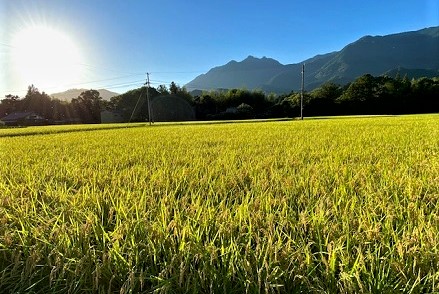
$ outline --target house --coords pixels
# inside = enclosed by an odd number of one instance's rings
[[[226,109],[225,113],[230,114],[237,114],[238,112],[238,108],[236,107],[230,107]]]
[[[0,119],[7,126],[28,126],[41,125],[45,125],[49,122],[45,118],[33,112],[14,112]]]

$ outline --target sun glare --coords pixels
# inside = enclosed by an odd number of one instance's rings
[[[54,89],[58,89],[73,83],[77,82],[80,77],[81,71],[80,66],[81,58],[78,46],[65,34],[55,29],[44,26],[31,26],[20,31],[13,37],[13,56],[14,70],[22,81],[28,84],[34,84],[42,90],[46,88]]]

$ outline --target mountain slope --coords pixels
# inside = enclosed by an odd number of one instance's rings
[[[69,90],[62,92],[56,93],[49,95],[53,98],[65,101],[70,101],[74,98],[76,98],[83,92],[89,90],[87,89],[69,89]],[[105,100],[109,101],[111,97],[117,96],[120,94],[113,92],[112,92],[105,89],[99,89],[100,96]]]
[[[247,58],[240,62],[235,61],[233,60],[225,65],[213,68],[205,74],[200,75],[185,86],[189,89],[202,89],[204,90],[221,88],[223,84],[225,88],[245,88],[252,89],[257,88],[269,81],[274,76],[284,70],[284,65],[273,59],[264,57],[259,59],[249,55]]]
[[[433,27],[417,31],[394,34],[383,36],[366,36],[346,46],[342,50],[317,56],[296,64],[283,65],[273,59],[265,57],[261,59],[250,56],[241,62],[231,61],[225,65],[214,68],[205,74],[199,76],[185,86],[190,90],[194,89],[207,90],[222,88],[235,88],[262,89],[268,92],[287,92],[300,89],[301,79],[301,64],[306,63],[305,75],[306,89],[311,90],[328,81],[344,84],[353,80],[364,74],[380,75],[394,72],[399,69],[404,69],[403,72],[409,76],[425,72],[431,74],[439,70],[439,27]]]
[[[410,32],[384,36],[385,37],[377,36],[373,37],[369,36],[364,37],[342,49],[333,60],[322,68],[319,73],[318,78],[322,79],[333,78],[339,76],[358,76],[367,73],[374,75],[379,75],[391,69],[400,67],[412,69],[435,69],[439,68],[439,37],[434,35],[424,34],[425,30],[415,32]],[[432,33],[439,31],[439,28],[431,30]]]
[[[302,65],[305,64],[306,65],[305,74],[305,80],[308,86],[314,81],[314,76],[317,75],[322,66],[329,62],[338,52],[333,52],[326,54],[322,55],[318,55],[314,57],[297,64],[286,65],[285,70],[281,73],[271,78],[269,82],[262,88],[276,92],[289,92],[294,89],[299,89],[301,86],[301,77]]]

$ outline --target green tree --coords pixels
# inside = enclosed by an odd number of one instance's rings
[[[136,88],[125,93],[111,98],[110,100],[111,110],[119,112],[123,117],[127,122],[131,117],[135,108],[136,108],[133,119],[135,121],[144,121],[148,119],[148,103],[146,103],[146,87]],[[149,86],[148,93],[151,100],[155,97],[161,95],[155,88]]]
[[[412,97],[412,105],[414,109],[418,112],[424,113],[427,112],[435,112],[439,111],[439,80],[425,77],[420,78],[412,81],[411,85]]]
[[[382,89],[380,88],[376,78],[369,74],[367,74],[360,77],[350,84],[348,87],[340,97],[336,99],[337,104],[338,103],[341,113],[346,114],[375,114],[377,110],[376,103],[377,98],[379,98]]]
[[[157,89],[157,90],[160,94],[161,95],[169,95],[170,93],[170,92],[166,86],[167,85],[159,85]],[[175,83],[174,84],[175,86]]]
[[[356,80],[350,84],[346,91],[340,96],[338,100],[342,101],[363,102],[367,100],[375,98],[375,79],[371,74],[367,74],[360,77]]]
[[[6,95],[5,98],[0,101],[0,118],[16,111],[17,111],[20,103],[19,96],[8,94],[10,95]]]
[[[187,90],[185,87],[181,87],[174,82],[171,82],[169,89],[170,93],[170,94],[178,96],[185,99],[186,100],[191,104],[193,105],[194,101],[192,96]]]
[[[313,99],[322,99],[331,101],[335,101],[336,99],[342,95],[342,89],[340,85],[330,82],[328,82],[323,84],[318,88],[316,89],[311,92],[311,95]]]
[[[170,93],[174,95],[177,95],[180,89],[178,85],[173,81],[172,81],[169,88]]]
[[[241,118],[252,118],[254,114],[254,110],[253,107],[248,104],[244,103],[241,103],[237,108],[238,113]]]
[[[311,92],[310,95],[310,99],[307,103],[307,115],[330,115],[336,113],[336,106],[335,102],[337,98],[338,98],[342,95],[343,91],[340,85],[331,82],[327,82]]]
[[[211,93],[203,93],[200,97],[196,97],[194,101],[195,105],[195,109],[197,118],[202,120],[206,119],[208,115],[213,115],[217,113],[217,107],[216,100],[209,94]]]
[[[33,85],[28,86],[28,90],[26,95],[23,99],[21,103],[21,110],[23,111],[34,112],[48,119],[52,119],[53,117],[52,105],[52,101],[51,97],[44,92],[40,93],[38,89]]]
[[[83,123],[101,123],[101,114],[100,116],[101,109],[101,105],[102,97],[100,97],[100,93],[96,90],[88,90],[83,92],[76,98],[72,99],[72,104],[73,104]]]

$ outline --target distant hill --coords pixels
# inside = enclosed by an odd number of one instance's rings
[[[250,56],[240,62],[232,61],[222,66],[216,67],[201,75],[184,86],[189,90],[210,90],[220,88],[236,88],[261,89],[265,91],[282,93],[299,90],[301,82],[301,66],[305,62],[305,86],[307,90],[311,90],[328,81],[344,84],[352,81],[364,74],[368,73],[376,76],[386,74],[390,76],[398,73],[403,76],[413,77],[439,75],[439,26],[416,31],[380,36],[366,36],[346,46],[342,50],[313,57],[296,64],[284,65],[271,58],[257,58]]]
[[[76,98],[83,92],[89,90],[87,89],[69,89],[69,90],[62,92],[49,95],[53,98],[65,101],[70,101],[74,98]],[[105,89],[99,89],[100,96],[105,100],[109,101],[111,97],[117,96],[120,94],[118,93],[112,92]]]

